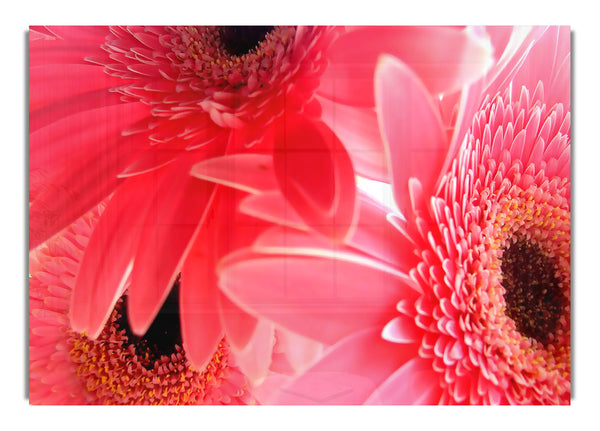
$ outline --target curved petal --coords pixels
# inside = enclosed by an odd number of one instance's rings
[[[197,238],[191,252],[186,258],[182,271],[180,290],[180,315],[182,338],[187,357],[196,368],[202,371],[207,366],[224,334],[218,311],[218,296],[219,292],[216,286],[216,275],[214,269],[214,259],[204,243],[206,237],[200,234]]]
[[[564,104],[566,108],[570,110],[571,103],[570,88],[571,79],[570,75],[571,69],[571,56],[569,53],[565,58],[557,70],[555,77],[550,88],[549,95],[555,102]]]
[[[394,316],[396,303],[401,296],[414,294],[406,281],[404,275],[363,256],[320,249],[274,247],[270,250],[276,255],[256,254],[249,250],[241,250],[222,260],[218,270],[220,287],[229,298],[243,309],[255,315],[267,318],[287,329],[317,341],[330,344],[359,329],[374,325],[382,326]],[[286,251],[290,252],[288,256],[280,255]]]
[[[416,257],[413,253],[414,246],[410,239],[392,223],[388,221],[388,209],[361,193],[358,198],[358,219],[353,227],[352,234],[346,239],[346,244],[360,252],[365,253],[387,262],[400,269],[408,271],[414,264]],[[240,209],[243,213],[269,221],[281,226],[307,231],[307,227],[278,191],[274,191],[246,197],[241,203]],[[327,248],[332,246],[321,239],[314,236],[304,236],[304,246]],[[292,246],[290,240],[294,237],[286,233],[282,237],[282,231],[274,229],[273,238],[287,238],[287,243],[280,242],[278,246]],[[270,231],[266,231],[255,246],[261,243],[268,245],[267,237]],[[293,235],[299,237],[298,232]]]
[[[43,64],[29,69],[29,110],[33,110],[59,102],[77,95],[87,94],[94,90],[104,90],[104,97],[108,98],[110,94],[108,89],[122,83],[122,80],[112,77],[105,72],[101,66],[90,64],[64,64]]]
[[[570,28],[567,26],[552,26],[546,30],[544,34],[538,38],[528,51],[526,56],[519,70],[513,78],[513,84],[517,89],[522,85],[532,91],[536,88],[538,81],[542,82],[546,91],[550,90],[552,82],[559,72],[559,69],[570,52]],[[562,100],[557,100],[554,94],[546,94],[545,102],[550,106]]]
[[[116,175],[122,167],[125,160],[141,147],[147,144],[143,136],[121,136],[121,129],[147,115],[147,109],[141,102],[109,106],[99,109],[81,112],[51,124],[32,133],[29,138],[30,224],[30,247],[36,246],[76,219],[95,204],[106,198],[121,182]]]
[[[414,319],[401,315],[388,322],[383,329],[381,334],[382,338],[391,342],[404,344],[405,343],[412,343],[419,342],[423,335],[423,331],[416,326]]]
[[[159,175],[164,178],[153,188],[148,188],[142,192],[149,194],[147,198],[152,202],[141,234],[133,268],[131,284],[128,296],[129,306],[129,320],[132,331],[139,335],[144,334],[154,319],[177,277],[179,270],[203,219],[206,219],[215,187],[212,183],[205,182],[180,173],[187,172],[196,161],[185,158],[145,175]]]
[[[256,193],[277,188],[277,183],[273,166],[273,159],[271,155],[253,154],[235,154],[214,158],[208,159],[193,166],[190,174],[197,178],[234,188],[251,193]]]
[[[427,196],[432,194],[448,149],[448,143],[439,114],[436,110],[429,94],[417,77],[408,67],[394,57],[383,55],[377,67],[375,79],[375,86],[378,114],[390,165],[394,198],[403,214],[407,214],[410,207],[408,192],[408,180],[412,177],[418,177]]]
[[[279,328],[276,334],[279,345],[288,362],[292,367],[296,373],[300,373],[304,371],[319,358],[323,351],[323,345],[307,338],[289,331]]]
[[[243,351],[251,341],[252,334],[258,330],[256,319],[229,301],[217,288],[216,264],[222,256],[234,248],[250,245],[258,233],[265,228],[260,224],[240,214],[235,210],[240,199],[240,193],[231,189],[217,187],[201,224],[200,230],[184,263],[181,281],[181,306],[182,334],[187,345],[186,350],[192,361],[201,370],[214,352],[215,347],[224,335],[234,351],[239,352]],[[268,368],[269,361],[261,357],[259,363],[264,367]],[[265,377],[253,367],[257,379]],[[253,366],[258,366],[254,357]]]
[[[102,67],[89,64],[49,64],[29,68],[29,133],[61,119],[84,111],[123,103],[118,93],[108,91],[112,87],[122,85],[122,81],[105,73]]]
[[[479,109],[485,95],[493,95],[510,85],[518,92],[522,84],[533,85],[531,91],[536,88],[537,81],[551,78],[564,77],[564,73],[570,73],[570,65],[566,69],[562,67],[563,62],[567,59],[570,48],[570,38],[569,27],[551,27],[535,26],[531,27],[515,26],[512,31],[501,57],[498,62],[490,71],[486,79],[479,80],[463,92],[459,106],[458,115],[447,158],[444,164],[443,171],[447,169],[454,158],[457,150],[468,130],[472,125],[473,116]],[[569,92],[569,87],[563,78],[561,90],[551,91],[552,102],[547,96],[549,103],[569,101],[569,98],[562,100]],[[539,70],[539,64],[545,66],[544,70]],[[535,51],[535,55],[530,55],[531,51]],[[532,67],[536,69],[532,73]]]
[[[53,26],[43,29],[37,28],[30,30],[29,57],[29,63],[30,67],[52,64],[86,64],[86,57],[92,55],[102,55],[103,52],[101,47],[110,31],[108,27],[100,26]],[[45,37],[38,38],[41,33]]]
[[[365,329],[353,334],[342,340],[327,351],[322,359],[291,383],[283,387],[274,402],[278,404],[322,404],[337,405],[362,404],[380,384],[407,361],[417,355],[417,345],[400,348],[396,345],[386,342],[379,337],[379,329]]]
[[[54,122],[66,117],[82,112],[108,106],[123,104],[119,94],[112,92],[108,92],[104,89],[98,89],[76,95],[72,97],[65,97],[54,103],[35,109],[30,106],[29,117],[29,132],[32,133]]]
[[[384,148],[376,113],[373,108],[354,107],[338,103],[322,97],[317,97],[322,107],[322,119],[335,133],[347,149],[357,174],[372,179],[385,182],[389,181]]]
[[[117,189],[99,220],[86,247],[71,299],[71,325],[73,330],[80,332],[87,332],[91,338],[96,338],[102,330],[116,302],[124,290],[126,281],[130,273],[135,251],[139,240],[139,236],[149,203],[144,194],[139,192],[147,186],[146,178],[138,177],[125,182]]]
[[[348,154],[337,137],[325,124],[309,120],[300,115],[287,115],[276,125],[275,140],[275,148],[273,160],[277,180],[284,195],[306,223],[318,231],[336,240],[341,240],[348,234],[355,215],[355,201],[356,191],[354,171]]]
[[[245,349],[250,341],[251,337],[255,330],[258,320],[240,308],[228,299],[226,296],[219,292],[218,298],[220,314],[223,326],[227,335],[227,340],[234,350],[241,351]]]
[[[276,190],[249,196],[242,201],[239,207],[239,211],[245,214],[276,224],[290,227],[302,230],[308,230],[309,228],[302,219],[283,196],[279,190]]]
[[[377,202],[362,193],[359,197],[359,209],[358,220],[352,236],[348,238],[347,244],[363,252],[389,263],[403,271],[407,271],[415,265],[417,260],[412,242],[387,219],[390,211]]]
[[[366,27],[349,32],[336,40],[328,52],[329,65],[321,78],[320,94],[334,101],[355,106],[374,106],[373,79],[378,57],[383,54],[389,54],[399,58],[413,70],[420,78],[431,93],[448,92],[459,88],[483,75],[490,65],[492,52],[490,42],[476,37],[467,31],[444,27],[412,27],[408,26],[390,27]]]
[[[251,390],[252,395],[260,405],[273,405],[278,392],[281,388],[292,381],[292,377],[276,372],[270,372],[261,384]]]
[[[419,358],[414,358],[407,362],[378,387],[365,403],[370,404],[407,405],[420,404],[425,405],[438,404],[440,400],[442,393],[439,381],[440,379],[439,374],[434,371],[432,367],[431,361]]]
[[[235,352],[235,363],[249,380],[253,386],[261,384],[266,378],[271,361],[271,357],[275,341],[273,324],[264,320],[259,320],[250,341],[244,350]]]

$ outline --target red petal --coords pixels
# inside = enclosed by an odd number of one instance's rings
[[[120,129],[147,115],[146,108],[141,104],[121,104],[79,113],[56,122],[38,130],[30,135],[29,177],[30,181],[30,247],[34,247],[48,238],[73,221],[94,205],[107,197],[120,182],[116,175],[122,167],[122,163],[145,142],[142,137],[123,137],[120,133]]]
[[[310,121],[299,115],[286,116],[277,126],[275,137],[275,149],[273,161],[278,182],[284,195],[301,217],[313,228],[336,240],[342,240],[348,233],[355,215],[355,203],[356,188],[353,168],[348,154],[335,134],[322,123]]]
[[[173,285],[194,237],[210,203],[215,185],[196,179],[186,174],[196,160],[189,160],[185,158],[145,175],[161,175],[161,180],[155,187],[144,190],[148,198],[152,202],[144,226],[135,259],[128,299],[130,326],[135,334],[144,334],[149,327]]]
[[[393,57],[385,56],[381,60],[377,68],[375,80],[376,95],[380,124],[389,158],[395,202],[406,216],[410,207],[408,199],[408,180],[412,177],[418,178],[423,186],[426,197],[432,194],[448,149],[448,144],[439,115],[435,108],[429,94],[417,77],[408,67]]]
[[[235,188],[250,193],[257,193],[268,190],[277,188],[277,183],[273,167],[273,159],[271,155],[251,154],[236,154],[206,160],[195,165],[191,171],[191,175],[204,180],[213,182]]]
[[[75,26],[59,27],[53,26],[47,28],[46,33],[55,36],[34,40],[30,39],[29,48],[29,63],[30,67],[35,67],[40,65],[57,64],[85,64],[87,56],[104,55],[101,46],[105,41],[105,38],[109,31],[108,27],[86,26]]]
[[[203,369],[224,333],[232,348],[239,351],[246,347],[256,327],[256,319],[240,309],[223,296],[217,288],[217,279],[215,271],[216,264],[222,255],[239,246],[246,246],[253,241],[260,226],[234,211],[240,198],[239,194],[234,190],[218,187],[215,191],[215,196],[205,217],[198,235],[184,264],[182,276],[181,301],[182,329],[188,355],[199,370]]]
[[[96,338],[102,330],[116,302],[123,292],[139,239],[139,235],[149,202],[143,190],[147,187],[146,177],[137,177],[124,182],[116,191],[99,220],[86,248],[73,292],[71,311],[71,322],[73,330],[81,332],[86,331],[92,338]]]
[[[298,229],[305,230],[309,229],[302,219],[285,199],[278,189],[274,191],[267,192],[256,195],[250,195],[242,201],[239,207],[239,211],[243,213],[275,224],[291,227]]]
[[[29,107],[30,111],[76,96],[89,93],[94,90],[106,90],[105,95],[106,99],[110,96],[108,89],[122,83],[122,80],[112,77],[105,73],[102,67],[90,64],[53,64],[36,67],[31,67],[29,71]]]
[[[196,369],[203,370],[211,360],[224,334],[218,312],[218,291],[216,287],[216,276],[214,270],[214,259],[201,241],[206,239],[206,235],[198,235],[195,245],[183,264],[180,291],[180,310],[182,337],[187,356]]]

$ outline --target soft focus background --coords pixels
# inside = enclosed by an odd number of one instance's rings
[[[189,426],[195,429],[324,429],[433,429],[440,426],[446,429],[590,429],[597,420],[597,403],[600,399],[600,379],[597,367],[599,357],[597,307],[600,302],[597,273],[600,238],[597,222],[600,148],[597,127],[600,111],[598,44],[600,40],[592,1],[563,1],[525,2],[521,0],[505,0],[501,2],[461,1],[393,2],[383,0],[331,2],[307,0],[301,2],[263,1],[221,1],[212,3],[187,0],[128,2],[113,0],[92,3],[70,0],[46,1],[37,0],[13,4],[2,13],[2,130],[9,133],[2,136],[1,180],[2,212],[1,232],[2,292],[2,411],[10,413],[5,421],[12,424],[17,419],[23,429],[97,429],[133,427],[171,428]],[[410,25],[427,24],[572,25],[573,175],[573,324],[573,398],[571,407],[536,407],[502,408],[468,407],[464,408],[408,407],[339,407],[335,408],[259,407],[250,408],[214,407],[182,408],[76,408],[30,407],[26,399],[27,371],[27,240],[27,74],[27,27],[34,24],[92,25],[97,24],[365,24]],[[385,186],[361,182],[373,196],[390,205]]]

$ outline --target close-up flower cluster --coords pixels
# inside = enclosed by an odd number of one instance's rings
[[[42,405],[85,404],[249,404],[254,405],[571,404],[571,36],[569,26],[539,26],[33,26],[29,28],[29,272],[29,403]]]

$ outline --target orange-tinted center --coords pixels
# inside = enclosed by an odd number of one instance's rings
[[[71,333],[69,342],[72,346],[70,353],[71,359],[77,366],[77,373],[87,390],[95,394],[98,404],[201,404],[214,401],[213,397],[222,382],[230,373],[228,362],[229,349],[225,341],[221,341],[210,362],[204,370],[196,370],[187,359],[182,345],[179,325],[178,300],[178,283],[176,283],[171,294],[147,333],[142,338],[132,334],[127,323],[126,308],[126,296],[119,300],[100,336],[94,340],[76,333]]]

